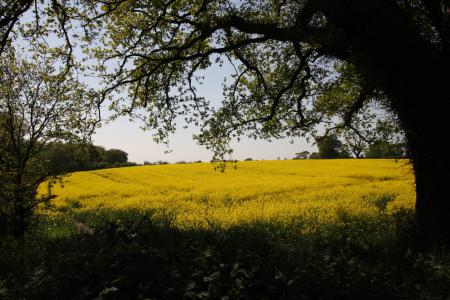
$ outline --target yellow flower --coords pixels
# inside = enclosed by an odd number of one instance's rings
[[[53,203],[57,214],[62,214],[69,210],[127,209],[154,210],[157,217],[170,218],[172,225],[181,228],[208,228],[212,226],[225,228],[241,224],[256,222],[275,222],[288,224],[299,219],[309,224],[342,222],[346,218],[354,216],[374,216],[384,213],[391,214],[402,209],[413,209],[415,201],[414,180],[410,167],[405,161],[383,160],[365,160],[348,159],[344,160],[311,160],[239,162],[236,168],[228,167],[224,173],[215,171],[211,163],[149,166],[109,169],[74,173],[65,178],[64,188],[58,185],[54,186],[52,193],[57,196]],[[55,214],[47,211],[42,207],[42,213]],[[43,185],[42,193],[47,192]]]

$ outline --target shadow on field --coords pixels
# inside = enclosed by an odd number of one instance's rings
[[[345,218],[337,224],[303,224],[299,222],[288,225],[258,222],[227,229],[214,228],[206,230],[181,230],[172,227],[169,221],[156,217],[150,212],[107,210],[78,213],[72,212],[63,217],[44,221],[22,241],[1,241],[2,256],[0,262],[0,298],[12,299],[342,299],[442,298],[450,294],[450,258],[443,252],[436,251],[428,254],[409,253],[406,233],[410,230],[412,212],[405,212],[392,216],[382,215],[373,219]]]

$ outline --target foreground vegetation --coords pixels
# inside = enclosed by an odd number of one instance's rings
[[[49,299],[134,299],[314,299],[385,298],[442,299],[450,295],[450,255],[444,248],[425,253],[415,252],[410,243],[413,221],[414,189],[410,167],[405,161],[379,160],[351,160],[321,161],[304,161],[239,162],[236,167],[230,163],[224,173],[215,171],[212,164],[173,165],[124,168],[75,173],[67,178],[63,188],[55,186],[52,192],[58,195],[52,206],[40,207],[41,219],[37,227],[19,241],[2,241],[0,264],[0,294],[2,298]]]

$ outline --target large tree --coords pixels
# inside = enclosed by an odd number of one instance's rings
[[[425,244],[448,244],[450,240],[450,205],[446,188],[450,180],[449,166],[450,162],[440,142],[447,132],[448,72],[450,65],[449,23],[450,9],[448,0],[383,0],[371,1],[349,0],[286,0],[282,1],[254,0],[245,1],[211,0],[184,1],[180,0],[139,1],[123,0],[100,1],[90,0],[74,1],[72,7],[66,2],[52,0],[41,12],[47,12],[48,25],[60,27],[59,36],[66,41],[67,62],[71,65],[72,47],[69,27],[79,24],[94,56],[103,63],[99,69],[104,72],[104,100],[123,87],[130,96],[122,101],[116,96],[111,106],[119,112],[131,113],[138,117],[142,107],[147,112],[142,116],[149,128],[157,129],[158,136],[163,139],[175,128],[175,117],[181,113],[188,121],[202,119],[206,122],[199,140],[220,153],[229,151],[226,145],[230,138],[243,134],[265,138],[301,135],[310,130],[319,122],[332,123],[335,128],[350,126],[353,118],[367,101],[382,98],[396,114],[406,135],[416,175],[418,238]],[[225,100],[222,107],[211,113],[203,98],[198,96],[194,84],[202,70],[215,63],[219,65],[228,60],[237,70],[225,87]],[[327,85],[339,82],[347,67],[351,68],[352,100],[341,102],[339,109],[345,113],[331,117],[315,107],[320,95],[328,89]],[[17,5],[8,7],[0,18],[0,33],[7,37],[16,19],[34,1],[13,1]],[[336,62],[345,68],[335,68]]]
[[[29,224],[34,211],[38,204],[49,199],[50,195],[38,197],[37,193],[39,185],[50,178],[51,173],[45,160],[42,156],[44,150],[56,142],[72,140],[77,140],[90,133],[95,122],[91,115],[93,109],[86,88],[68,73],[57,69],[49,58],[37,55],[32,57],[32,62],[16,56],[14,50],[10,49],[0,55],[0,181],[1,185],[0,194],[0,234],[11,234],[17,237],[22,235]]]

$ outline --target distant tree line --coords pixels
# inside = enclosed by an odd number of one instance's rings
[[[84,143],[55,143],[49,147],[42,155],[42,159],[46,161],[50,173],[54,175],[79,171],[99,169],[119,167],[132,166],[137,165],[136,163],[128,162],[128,153],[119,149],[111,149],[107,150],[103,147]]]
[[[308,151],[303,151],[295,154],[294,159],[327,159],[348,158],[352,157],[359,158],[404,158],[408,157],[408,151],[405,143],[400,140],[395,142],[387,140],[378,139],[370,143],[348,143],[349,137],[345,138],[346,142],[342,142],[336,134],[323,135],[325,136],[316,137],[316,143],[319,151],[311,153]],[[354,142],[356,139],[352,139]]]

